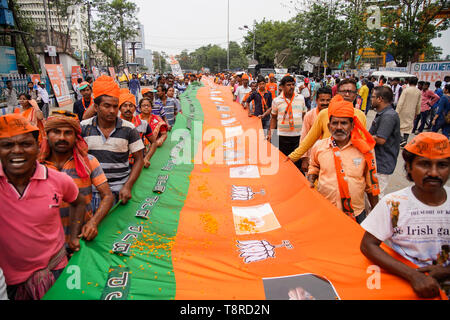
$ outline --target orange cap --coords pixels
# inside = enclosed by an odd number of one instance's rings
[[[15,113],[13,114],[9,114],[0,117],[0,138],[8,138],[40,130],[36,127],[31,125],[28,120],[21,115]]]
[[[438,133],[430,132],[426,132],[420,134],[413,138],[413,140],[405,146],[406,150],[412,153],[426,158],[433,159],[445,159],[450,157],[450,145],[448,139],[443,135]]]
[[[119,109],[124,103],[129,102],[135,106],[136,106],[136,97],[132,94],[128,92],[129,93],[122,93],[119,98]]]
[[[241,80],[249,80],[249,76],[247,74],[243,74],[241,78],[243,79]]]
[[[275,76],[273,75],[275,74],[271,73],[269,74],[269,78],[271,78]]]
[[[331,101],[328,108],[328,114],[329,118],[332,116],[337,117],[354,118],[355,112],[355,111],[354,107],[352,103],[344,100],[344,98],[340,95],[336,95]]]
[[[113,78],[105,75],[101,75],[93,84],[93,92],[94,98],[100,97],[100,96],[104,95],[119,98],[121,90],[120,91],[119,85],[115,82]]]

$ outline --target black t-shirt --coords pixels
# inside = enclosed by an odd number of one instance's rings
[[[249,103],[252,101],[256,102],[255,103],[255,107],[254,114],[256,116],[262,115],[264,113],[263,108],[261,96],[258,91],[251,93],[249,97],[246,102]],[[266,110],[271,108],[272,104],[272,95],[271,93],[266,91],[264,95],[264,99],[266,103]],[[270,114],[263,119],[265,120],[270,119]]]
[[[73,113],[77,114],[80,122],[83,121],[83,117],[85,110],[83,104],[82,99],[75,101],[73,108]],[[86,108],[88,108],[90,103],[91,102],[87,103],[86,101]]]

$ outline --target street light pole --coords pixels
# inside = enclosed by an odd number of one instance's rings
[[[328,31],[326,34],[325,55],[325,56],[324,60],[326,64],[324,66],[324,78],[326,78],[326,75],[328,63],[327,58],[328,60]],[[332,0],[331,0],[328,9],[328,19],[327,17],[328,21],[330,17],[330,13],[332,4]]]
[[[253,29],[254,36],[253,39],[253,60],[255,60],[255,47],[256,31],[256,25],[254,20]]]

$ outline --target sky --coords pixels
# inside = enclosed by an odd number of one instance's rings
[[[145,33],[146,48],[156,51],[164,51],[169,54],[179,54],[184,48],[191,52],[204,45],[217,44],[225,48],[227,43],[227,22],[228,0],[191,0],[187,1],[175,0],[156,1],[152,0],[132,0],[140,9],[138,16],[140,22],[144,25]],[[238,29],[246,25],[252,29],[254,19],[259,22],[263,19],[277,21],[285,21],[294,16],[290,9],[282,4],[288,4],[289,0],[229,0],[230,6],[230,41],[242,42],[246,32]]]
[[[238,29],[246,25],[252,29],[254,20],[259,22],[263,19],[277,21],[286,21],[295,15],[295,11],[290,8],[292,0],[169,0],[131,0],[139,6],[138,20],[144,25],[146,48],[155,51],[163,51],[170,55],[175,55],[186,49],[191,52],[202,46],[210,44],[217,44],[226,49],[227,41],[227,11],[228,1],[230,6],[230,41],[235,41],[241,44],[247,31]],[[445,31],[440,38],[433,40],[433,45],[440,46],[443,50],[442,56],[450,55],[450,29]]]

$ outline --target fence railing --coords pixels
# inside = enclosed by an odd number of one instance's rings
[[[0,116],[6,113],[7,108],[6,100],[3,95],[3,92],[6,88],[6,82],[11,81],[13,87],[17,92],[18,95],[22,93],[26,93],[28,89],[28,84],[31,80],[30,75],[12,74],[2,74],[0,77]],[[57,106],[56,100],[48,77],[41,76],[41,82],[44,82],[46,89],[49,94],[49,107],[52,108]],[[76,101],[76,93],[71,89],[70,92],[71,98],[73,102]],[[66,76],[66,80],[69,88],[73,88],[72,87],[71,78]]]

